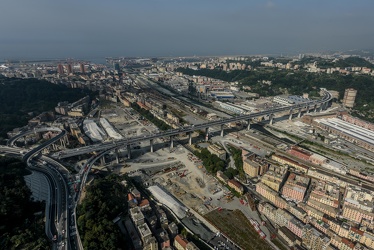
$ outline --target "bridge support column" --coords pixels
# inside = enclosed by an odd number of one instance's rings
[[[209,128],[208,126],[205,130],[205,141],[207,142],[209,139]]]
[[[61,137],[60,142],[61,146],[64,148],[66,148],[65,140],[62,138]]]
[[[189,132],[189,145],[192,145],[192,133],[194,132]]]
[[[103,156],[100,158],[101,166],[103,166],[105,165],[105,156]]]
[[[150,142],[150,152],[154,152],[153,145],[153,139],[151,139]]]
[[[319,108],[319,112],[323,111],[324,109],[323,108],[324,104],[321,104]]]
[[[120,160],[119,161],[119,156],[118,149],[115,149],[115,151],[116,163],[119,164]]]
[[[301,117],[301,113],[302,109],[300,107],[298,111],[298,116],[296,117],[300,118]]]
[[[221,127],[221,133],[220,134],[222,138],[224,135],[224,124],[222,124]]]
[[[127,153],[128,159],[131,159],[131,150],[130,145],[127,145]]]
[[[314,108],[314,112],[317,112],[317,105],[315,103]]]
[[[291,109],[289,116],[289,120],[292,120],[293,114]]]
[[[306,109],[306,110],[307,115],[310,111],[310,106],[308,105]]]
[[[65,144],[65,145],[69,145],[69,141],[67,136],[66,135],[62,138],[64,138]]]
[[[247,124],[247,130],[249,131],[251,128],[251,119],[248,119]]]
[[[170,149],[173,149],[174,145],[172,144],[174,144],[174,140],[173,136],[170,136]]]
[[[273,125],[274,114],[270,114],[269,119],[270,120],[269,123],[271,125]]]

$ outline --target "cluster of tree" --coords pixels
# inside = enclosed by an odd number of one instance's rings
[[[61,101],[66,101],[73,102],[87,95],[82,89],[72,89],[62,85],[53,84],[44,80],[32,79],[7,78],[0,75],[0,82],[1,86],[0,91],[0,137],[5,138],[7,132],[16,127],[26,126],[28,120],[33,117],[33,116],[42,112],[51,110]]]
[[[31,173],[26,169],[26,165],[18,159],[6,157],[0,157],[0,235],[0,249],[49,249],[50,246],[44,232],[43,212],[41,217],[33,214],[37,212],[44,211],[44,204],[37,202],[33,202],[31,199],[31,193],[24,180],[24,176]]]
[[[171,128],[170,126],[163,121],[157,118],[148,110],[141,108],[137,103],[133,103],[132,102],[131,107],[139,113],[145,118],[151,122],[155,125],[160,129],[163,130],[167,130]]]
[[[224,173],[229,179],[233,179],[235,176],[239,174],[239,171],[237,169],[231,168],[227,168],[224,172]]]
[[[196,150],[194,153],[195,155],[203,161],[203,164],[208,172],[214,174],[218,171],[223,171],[225,168],[225,162],[216,155],[209,152],[208,149],[204,148],[205,149],[201,149],[201,151]]]
[[[200,75],[228,81],[233,81],[238,80],[242,86],[249,86],[252,92],[258,93],[262,96],[271,96],[283,94],[291,94],[300,95],[304,93],[308,93],[312,96],[318,96],[320,87],[338,91],[341,99],[343,98],[345,89],[351,87],[358,90],[354,115],[355,114],[365,120],[374,121],[374,100],[372,97],[374,94],[374,77],[367,75],[351,75],[316,73],[312,73],[304,71],[295,71],[266,69],[254,71],[236,71],[227,72],[220,70],[211,70],[207,69],[195,70],[181,68],[177,70],[188,75]]]
[[[243,165],[242,150],[238,148],[229,146],[230,153],[231,153],[235,163],[236,168],[237,172],[238,170],[239,178],[244,179],[245,179],[245,173],[243,169]]]
[[[113,221],[119,214],[127,211],[127,190],[125,186],[121,184],[122,178],[116,175],[110,175],[104,178],[95,179],[86,189],[85,197],[82,202],[78,207],[78,226],[83,245],[85,249],[123,249],[126,244],[118,226],[113,223]]]

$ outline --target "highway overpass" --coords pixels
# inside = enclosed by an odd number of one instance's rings
[[[289,111],[290,120],[295,112],[300,118],[302,110],[306,110],[307,113],[312,109],[316,112],[318,107],[321,109],[327,108],[328,102],[333,98],[329,92],[325,92],[323,98],[319,100],[314,100],[300,104],[297,104],[289,106],[276,108],[245,115],[236,116],[231,118],[223,119],[176,129],[174,129],[149,135],[134,137],[110,142],[106,142],[79,148],[63,150],[52,155],[52,157],[60,159],[96,152],[109,151],[124,147],[128,147],[128,155],[130,158],[130,145],[144,141],[150,141],[150,146],[152,152],[153,150],[153,141],[158,138],[165,137],[170,137],[171,141],[171,147],[173,147],[173,137],[183,133],[189,134],[189,142],[191,145],[192,132],[204,129],[207,134],[209,127],[221,126],[221,135],[223,135],[224,124],[241,121],[248,121],[248,125],[255,118],[269,116],[270,124],[272,124],[275,113],[279,113]]]

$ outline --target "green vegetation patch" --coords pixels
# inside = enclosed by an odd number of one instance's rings
[[[262,96],[271,96],[285,94],[301,95],[308,92],[310,97],[319,97],[319,88],[325,88],[338,91],[340,95],[339,99],[343,99],[345,88],[353,88],[358,90],[356,100],[356,104],[352,114],[365,120],[374,122],[374,100],[372,97],[374,94],[374,77],[367,75],[350,75],[336,74],[314,73],[303,71],[273,70],[275,69],[260,69],[253,71],[235,70],[228,72],[218,69],[211,70],[207,69],[194,70],[186,68],[179,68],[176,70],[187,75],[196,75],[205,76],[230,82],[235,81],[239,81],[242,86],[250,87],[252,92],[257,93]],[[344,60],[345,65],[353,65],[353,62]],[[358,60],[353,57],[353,61]]]
[[[208,172],[216,175],[217,171],[223,171],[225,168],[225,162],[216,155],[209,152],[208,149],[204,148],[200,151],[196,150],[194,153],[197,157],[203,161],[203,164]]]
[[[119,214],[127,211],[127,190],[125,186],[121,184],[122,177],[114,175],[110,175],[104,178],[96,179],[86,189],[85,197],[82,202],[78,207],[78,226],[83,245],[85,249],[126,249],[126,244],[118,226],[113,223],[113,221]]]
[[[237,210],[232,211],[223,209],[222,211],[215,210],[204,215],[204,217],[224,234],[226,235],[243,249],[252,250],[271,250],[272,248],[268,245],[266,241],[260,238],[260,237],[243,213],[241,211]]]
[[[0,157],[0,236],[0,249],[50,249],[49,243],[45,235],[44,228],[44,204],[39,202],[33,202],[31,199],[31,193],[24,180],[24,176],[30,174],[26,167],[25,163],[15,158],[4,157]],[[33,215],[38,212],[43,212],[39,215]]]
[[[33,79],[29,79],[7,78],[0,75],[0,125],[0,139],[6,137],[6,133],[16,127],[26,126],[28,120],[41,112],[53,110],[59,101],[66,101],[73,102],[87,95],[88,91],[84,91],[80,89],[73,89],[66,87],[68,86],[54,84],[43,80]],[[34,112],[30,116],[28,112]]]
[[[148,110],[141,108],[137,103],[133,103],[132,102],[131,107],[143,116],[148,120],[158,127],[159,129],[163,130],[167,130],[171,128],[171,126],[170,126],[163,121],[157,118]]]

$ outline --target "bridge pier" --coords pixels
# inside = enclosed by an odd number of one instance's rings
[[[319,108],[319,112],[323,111],[324,109],[324,104],[321,104]]]
[[[209,127],[205,128],[205,141],[207,142],[209,139]]]
[[[220,136],[223,137],[224,135],[224,124],[222,124],[221,127],[221,131]]]
[[[270,120],[269,123],[271,125],[273,125],[274,114],[270,114],[269,119]]]
[[[189,132],[189,145],[192,145],[192,132]]]
[[[105,161],[105,155],[103,155],[100,159],[101,166],[104,166],[106,162]]]
[[[300,108],[299,108],[297,117],[300,118],[301,116],[302,109]]]
[[[115,149],[115,151],[116,163],[119,164],[120,160],[119,161],[119,156],[118,149]]]
[[[292,111],[294,110],[291,110],[289,116],[289,120],[292,120],[293,115]]]
[[[247,130],[249,131],[251,128],[251,119],[248,119],[247,122]]]
[[[131,150],[130,145],[127,145],[127,153],[128,159],[131,159]]]
[[[151,139],[150,142],[150,152],[154,152],[153,145],[153,139]]]
[[[69,141],[67,136],[65,135],[63,138],[65,142],[65,145],[69,145]]]
[[[173,136],[170,136],[170,149],[173,149],[174,145],[173,146],[174,142],[173,138],[174,140]]]
[[[62,138],[61,137],[60,142],[61,147],[66,148],[65,140]]]
[[[308,105],[306,109],[306,110],[307,115],[310,111],[310,106]]]
[[[317,112],[317,105],[315,103],[314,108],[314,112]]]

